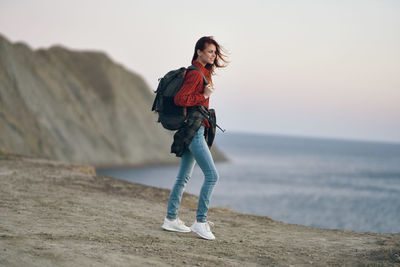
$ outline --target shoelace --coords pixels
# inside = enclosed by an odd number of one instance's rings
[[[186,224],[179,218],[177,218],[177,223],[181,225],[182,225]]]
[[[212,231],[210,229],[210,226],[213,226],[213,228],[215,224],[211,221],[207,221],[206,224],[206,228],[208,231]]]

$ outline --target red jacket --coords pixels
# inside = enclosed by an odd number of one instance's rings
[[[177,93],[174,98],[174,103],[179,106],[205,106],[209,109],[209,98],[205,99],[203,94],[204,90],[204,82],[202,74],[196,70],[190,70],[185,74],[183,85]],[[199,61],[193,59],[192,64],[201,70],[206,77],[209,72]],[[208,120],[205,120],[202,125],[209,129],[210,126]]]

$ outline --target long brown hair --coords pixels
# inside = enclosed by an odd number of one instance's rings
[[[210,71],[206,77],[212,84],[212,78],[211,78],[215,73],[215,68],[221,68],[226,67],[228,62],[230,62],[226,60],[226,55],[224,54],[227,51],[221,46],[220,46],[213,36],[204,36],[199,39],[196,43],[194,51],[194,54],[192,58],[192,61],[197,59],[198,58],[197,51],[198,49],[202,51],[206,48],[206,44],[214,44],[216,48],[216,57],[213,65],[208,63],[205,66],[205,68]],[[223,61],[226,64],[222,64]],[[222,53],[223,50],[224,53]]]

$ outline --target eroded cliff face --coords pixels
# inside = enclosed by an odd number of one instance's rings
[[[60,46],[54,46],[48,49],[33,50],[24,43],[12,43],[0,34],[0,148],[14,152],[32,156],[38,156],[78,163],[89,164],[99,167],[157,164],[177,164],[179,159],[169,152],[173,139],[173,133],[164,129],[156,122],[158,116],[150,110],[154,95],[141,76],[128,70],[121,65],[114,62],[104,53],[91,51],[72,51]],[[225,156],[213,144],[212,153],[216,161],[226,160]]]

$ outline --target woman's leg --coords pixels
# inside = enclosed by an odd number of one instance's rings
[[[213,189],[219,177],[219,175],[215,166],[212,156],[205,139],[204,134],[204,126],[201,126],[196,135],[189,146],[189,149],[197,162],[202,171],[204,175],[204,181],[200,193],[199,197],[198,208],[196,212],[196,220],[199,222],[206,222],[207,214],[209,206],[209,203]]]
[[[178,212],[184,189],[187,183],[192,175],[195,164],[195,159],[191,151],[187,149],[184,153],[181,158],[180,167],[177,177],[176,181],[170,193],[168,204],[167,213],[167,219],[173,219],[177,218]]]

